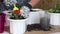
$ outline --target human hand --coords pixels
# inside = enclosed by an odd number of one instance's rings
[[[21,15],[25,18],[27,18],[29,15],[30,11],[32,7],[30,4],[26,4],[25,6],[22,6],[20,10],[21,10]]]

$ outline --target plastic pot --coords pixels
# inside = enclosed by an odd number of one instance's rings
[[[50,24],[52,25],[56,25],[60,26],[60,13],[50,13]]]
[[[31,9],[34,10],[30,12],[27,22],[27,25],[35,24],[39,24],[40,22],[40,9]]]
[[[27,19],[18,20],[8,19],[10,23],[10,33],[13,34],[21,34],[25,33],[27,25],[26,26],[26,21]]]

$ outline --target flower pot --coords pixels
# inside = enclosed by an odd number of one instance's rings
[[[10,23],[10,33],[15,34],[21,34],[25,33],[27,25],[26,26],[26,21],[27,19],[18,20],[8,19]]]
[[[50,13],[50,24],[53,25],[59,25],[60,27],[60,13]]]
[[[30,12],[27,22],[27,25],[36,24],[36,23],[40,23],[40,12],[39,14],[40,9],[31,9],[34,10]]]
[[[5,20],[5,14],[4,13],[0,13],[0,33],[3,33],[4,32],[4,28]]]

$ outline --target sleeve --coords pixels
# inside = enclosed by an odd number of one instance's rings
[[[0,13],[4,11],[5,9],[6,11],[5,5],[2,3],[0,3]]]

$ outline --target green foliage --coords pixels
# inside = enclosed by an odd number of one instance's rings
[[[21,15],[21,14],[14,13],[13,9],[14,7],[10,10],[13,12],[7,12],[12,15],[8,15],[10,16],[10,19],[26,19],[22,16]],[[21,8],[23,5],[24,4],[18,5],[17,3],[16,8],[17,6],[20,10]]]
[[[25,19],[23,16],[16,14],[13,13],[11,17],[9,18],[12,19]]]
[[[60,13],[60,5],[59,7],[60,3],[56,3],[54,4],[53,5],[50,9],[44,11],[48,12],[55,13]]]

